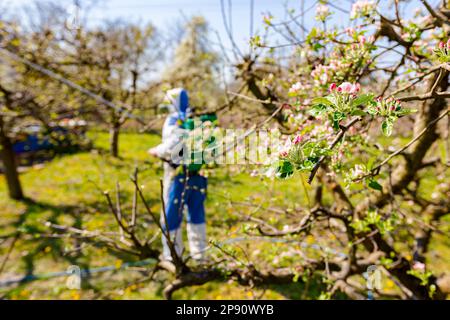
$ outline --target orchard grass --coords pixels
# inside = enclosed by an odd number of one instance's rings
[[[28,200],[19,203],[8,199],[4,177],[0,175],[0,239],[20,233],[0,278],[4,279],[19,275],[44,273],[64,270],[70,265],[77,265],[84,269],[112,265],[119,267],[122,263],[136,258],[110,251],[95,244],[87,244],[80,249],[81,242],[73,239],[50,238],[40,236],[49,230],[45,225],[45,221],[92,230],[117,231],[117,226],[108,210],[101,191],[114,191],[116,182],[120,182],[125,214],[130,212],[133,189],[130,176],[136,166],[140,169],[140,183],[154,212],[160,212],[160,192],[159,179],[162,175],[162,164],[149,157],[146,152],[148,148],[157,144],[161,138],[148,134],[124,133],[120,135],[120,158],[113,158],[108,153],[108,133],[92,131],[88,134],[95,146],[91,151],[59,156],[51,161],[24,171],[21,176]],[[243,235],[241,215],[254,211],[255,217],[260,216],[281,229],[284,225],[277,225],[279,214],[288,220],[290,212],[308,206],[313,196],[313,189],[299,179],[300,172],[288,180],[272,180],[265,178],[254,178],[250,176],[251,168],[220,167],[210,171],[207,206],[208,232],[210,238],[220,241]],[[82,290],[69,290],[66,286],[64,277],[32,282],[0,289],[0,296],[11,299],[162,299],[165,273],[158,274],[155,281],[138,282],[142,277],[140,269],[96,274],[84,280]],[[252,299],[256,298],[275,299],[318,299],[322,288],[319,279],[313,279],[307,284],[275,285],[250,291],[233,283],[220,283],[214,282],[198,287],[186,288],[175,292],[174,299]],[[447,237],[435,234],[428,256],[432,270],[439,274],[450,268],[450,244]],[[287,245],[280,244],[242,242],[241,246],[252,249],[255,256],[271,263]],[[425,176],[421,187],[428,199],[433,195],[425,193],[437,183],[431,172],[425,170],[421,173]],[[0,242],[0,264],[10,247],[11,240]],[[147,226],[149,234],[156,230],[149,217],[141,217],[141,223]],[[288,211],[276,213],[263,209],[288,207]],[[262,204],[260,209],[245,207],[245,203]],[[304,241],[312,243],[317,240],[309,235]],[[384,137],[383,145],[387,145],[393,139]],[[325,192],[324,201],[330,201],[330,197]],[[311,249],[303,249],[310,254],[315,254]],[[302,177],[306,182],[307,174]]]

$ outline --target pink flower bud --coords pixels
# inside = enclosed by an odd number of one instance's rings
[[[283,158],[288,156],[288,152],[287,151],[284,151],[280,152],[280,157],[282,157]]]
[[[364,45],[366,41],[366,38],[362,35],[361,34],[358,38],[359,43],[362,45]]]
[[[445,43],[441,41],[440,43],[439,41],[439,48],[443,49],[445,47]]]
[[[355,94],[359,92],[360,90],[360,84],[356,83],[357,84],[352,84],[348,82],[345,82],[341,84],[338,89],[341,88],[342,92],[344,93],[351,94]]]
[[[424,263],[420,262],[419,263],[418,261],[413,264],[413,269],[416,270],[420,271],[424,271],[426,266],[425,265]]]
[[[450,48],[450,38],[447,42],[447,48]]]
[[[350,27],[351,28],[348,28],[347,27],[346,32],[350,37],[353,36],[354,32],[355,34],[355,29]]]
[[[353,85],[352,84],[348,82],[346,82],[342,83],[339,87],[339,89],[340,87],[343,93],[348,93],[348,94],[352,93],[353,89]]]
[[[303,138],[301,135],[298,135],[294,138],[293,143],[293,144],[297,145],[297,144],[301,143],[301,142]]]
[[[329,88],[330,93],[331,92],[335,91],[337,87],[336,83],[331,83],[330,87]]]

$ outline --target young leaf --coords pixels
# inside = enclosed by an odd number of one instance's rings
[[[292,164],[288,161],[284,161],[284,160],[279,162],[276,168],[276,177],[281,179],[285,179],[289,177],[294,173],[294,169]]]
[[[368,186],[373,189],[380,191],[382,191],[382,186],[375,180],[370,180]]]
[[[315,105],[321,104],[327,106],[333,106],[333,104],[328,98],[324,97],[318,97],[312,100],[312,104]]]
[[[398,111],[396,111],[396,116],[400,117],[404,116],[417,112],[417,110],[415,109],[402,109]]]
[[[362,116],[360,117],[367,115],[365,114],[367,113],[362,110],[358,109],[354,109],[353,111],[352,109],[351,115],[356,116]]]
[[[373,94],[364,94],[357,97],[357,98],[353,100],[352,105],[353,107],[357,107],[358,106],[367,104],[369,101],[373,100]]]
[[[385,119],[382,123],[382,124],[381,128],[384,135],[386,136],[390,136],[392,133],[393,125],[393,121],[389,119]]]
[[[328,109],[328,108],[326,105],[322,104],[315,104],[317,105],[313,105],[311,109],[309,111],[310,114],[315,117],[318,117],[324,114]]]

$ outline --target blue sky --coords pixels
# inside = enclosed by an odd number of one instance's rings
[[[221,12],[221,0],[97,0],[99,5],[90,13],[89,22],[94,24],[106,19],[115,19],[120,18],[126,20],[138,21],[144,23],[150,22],[163,31],[182,16],[203,15],[209,22],[212,30],[217,31],[227,47],[230,47],[225,30]],[[250,6],[251,0],[223,0],[228,15],[228,4],[232,3],[233,34],[239,47],[247,49],[250,32]],[[263,13],[271,12],[276,19],[282,20],[286,17],[285,6],[300,11],[300,0],[254,0],[254,31],[262,30],[262,17]],[[0,0],[0,3],[4,3],[13,8],[18,8],[31,4],[36,0]],[[348,24],[348,15],[331,8],[335,12],[331,24]],[[331,4],[335,3],[346,10],[350,10],[353,0],[341,0],[339,1],[330,1]],[[308,12],[306,23],[310,26],[316,23],[314,17],[315,9]],[[411,13],[415,6],[423,7],[418,0],[413,0],[406,13]],[[70,7],[75,0],[54,0]],[[306,9],[319,1],[313,0],[304,0]],[[389,5],[392,1],[380,0],[381,6]],[[439,0],[429,0],[434,4]]]
[[[221,10],[221,0],[97,0],[97,4],[88,16],[89,23],[94,25],[103,21],[119,19],[144,23],[152,23],[164,34],[178,21],[184,16],[202,15],[206,18],[210,25],[211,44],[217,52],[221,50],[217,43],[216,30],[227,50],[232,47],[226,33]],[[251,0],[223,0],[226,14],[230,13],[229,3],[231,3],[231,13],[234,39],[243,53],[249,51]],[[254,0],[253,29],[255,33],[264,29],[262,21],[263,14],[270,12],[274,17],[274,23],[287,20],[285,7],[295,9],[297,13],[301,11],[300,0]],[[327,25],[349,26],[349,15],[333,8],[333,2],[349,12],[354,0],[341,0],[339,1],[330,1],[331,9],[334,13]],[[35,0],[0,0],[0,4],[6,4],[24,14],[29,13],[22,8],[33,4]],[[319,23],[314,18],[316,0],[305,0],[305,8],[312,7],[304,20],[308,28]],[[402,16],[411,17],[416,7],[425,8],[418,0],[411,0],[408,6],[403,8]],[[381,0],[379,10],[383,13],[392,15],[392,10],[386,13],[386,8],[393,1],[389,0]],[[53,0],[53,2],[60,2],[69,8],[73,7],[74,0]],[[279,37],[273,37],[272,42],[284,43],[287,41]],[[433,5],[441,0],[428,0]],[[94,0],[79,0],[83,1],[96,1]]]
[[[144,22],[150,21],[158,27],[164,29],[184,15],[188,17],[194,15],[202,15],[207,18],[211,28],[218,32],[223,40],[227,40],[226,34],[221,12],[220,0],[129,0],[125,1],[117,0],[111,0],[105,2],[103,11],[98,10],[92,14],[94,19],[100,19],[106,16],[111,17],[120,17],[126,19],[138,20]],[[232,0],[232,11],[233,31],[235,39],[240,47],[247,46],[250,32],[250,0]],[[254,20],[256,29],[261,26],[262,15],[261,11],[272,11],[282,15],[283,9],[283,1],[271,0],[255,0]],[[228,15],[228,0],[224,0],[227,13]]]
[[[144,23],[150,22],[163,31],[178,20],[183,16],[201,15],[205,17],[210,24],[211,30],[217,31],[227,47],[230,47],[225,29],[221,12],[221,5],[220,0],[110,0],[100,0],[96,8],[90,13],[89,22],[94,24],[100,22],[105,19],[118,19],[137,21]],[[243,49],[247,49],[250,35],[250,8],[251,0],[224,0],[226,13],[228,16],[229,10],[228,4],[231,2],[232,23],[235,40],[239,47]],[[263,13],[269,12],[276,18],[281,20],[286,17],[285,10],[285,5],[300,11],[300,0],[254,0],[254,31],[263,30],[262,19]],[[2,0],[12,7],[19,8],[32,4],[35,0]],[[311,10],[310,15],[307,19],[307,23],[315,23],[314,18],[314,14],[315,10]],[[70,7],[74,0],[57,0]],[[310,0],[306,0],[306,7],[313,5],[317,1]],[[349,9],[351,5],[351,1],[344,1],[343,6]],[[216,36],[213,32],[213,40]]]
[[[209,21],[211,28],[217,31],[223,40],[227,39],[221,12],[221,0],[97,0],[99,5],[90,13],[89,21],[94,24],[105,19],[115,19],[120,18],[126,20],[139,21],[143,23],[151,22],[159,28],[163,30],[182,16],[203,15]],[[247,47],[250,33],[250,6],[251,0],[223,0],[227,15],[229,10],[228,3],[233,4],[231,9],[234,35],[239,47]],[[262,30],[262,17],[263,13],[271,12],[275,18],[282,20],[286,17],[285,6],[300,11],[300,0],[254,0],[254,30]],[[348,23],[348,16],[340,11],[331,8],[335,13],[330,23],[337,24]],[[18,8],[31,4],[36,0],[0,0],[12,7]],[[351,9],[352,0],[330,1],[347,10]],[[306,22],[309,26],[315,23],[314,18],[315,10],[313,8],[306,18]],[[76,0],[55,0],[69,7]],[[304,0],[306,9],[319,1],[313,0]],[[419,5],[417,0],[413,0],[411,6],[407,11],[411,12],[414,6]],[[391,1],[381,0],[381,6],[388,5]],[[435,3],[439,0],[431,0],[430,3]]]
[[[97,0],[98,4],[90,14],[89,21],[94,24],[106,19],[115,19],[120,18],[126,20],[138,21],[144,23],[150,22],[163,31],[182,16],[203,15],[209,22],[212,30],[217,30],[223,40],[227,39],[221,12],[221,0]],[[250,6],[251,0],[223,0],[228,15],[228,3],[232,4],[233,33],[237,43],[241,47],[247,47],[250,31]],[[300,11],[300,0],[254,0],[254,30],[262,30],[262,14],[269,12],[277,19],[282,20],[286,17],[285,6]],[[0,3],[4,3],[13,8],[19,8],[31,4],[36,0],[0,0]],[[348,24],[348,15],[332,8],[335,13],[330,24]],[[346,10],[350,10],[353,0],[329,1],[335,3]],[[310,26],[316,23],[314,17],[315,9],[308,12],[306,23]],[[412,0],[405,13],[412,13],[415,6],[423,7],[418,0]],[[70,7],[76,0],[54,0]],[[305,0],[306,9],[319,1],[313,0]],[[390,4],[391,0],[380,0],[382,7]],[[433,4],[440,0],[429,0]]]

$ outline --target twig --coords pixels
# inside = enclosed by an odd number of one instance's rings
[[[338,134],[332,142],[329,147],[329,150],[331,150],[338,144],[345,134],[347,130],[357,122],[361,119],[358,117],[353,119],[346,125],[341,127],[341,129]],[[325,160],[326,156],[324,154],[318,161],[313,168],[308,179],[308,183],[311,184],[319,168],[324,160]]]
[[[368,177],[372,177],[378,175],[380,171],[381,167],[388,163],[391,159],[398,155],[407,149],[418,140],[429,130],[440,120],[442,119],[450,113],[450,109],[448,109],[444,112],[438,117],[429,123],[424,129],[405,145],[397,150],[393,153],[390,155],[378,165],[371,170],[368,174],[361,176],[353,180],[354,182],[359,181]]]
[[[118,181],[116,183],[116,202],[117,218],[122,221],[122,215],[121,202],[120,185]],[[119,231],[121,240],[123,241],[124,239],[124,234],[123,230],[119,225]]]
[[[4,258],[0,267],[0,274],[2,273],[5,267],[11,253],[14,247],[16,242],[19,238],[20,236],[20,232],[17,232],[15,236],[12,241]]]
[[[130,225],[131,230],[134,230],[136,224],[137,206],[137,191],[135,187],[133,195],[132,212],[131,218]],[[138,168],[136,167],[133,174],[133,179],[137,181],[138,177]]]

